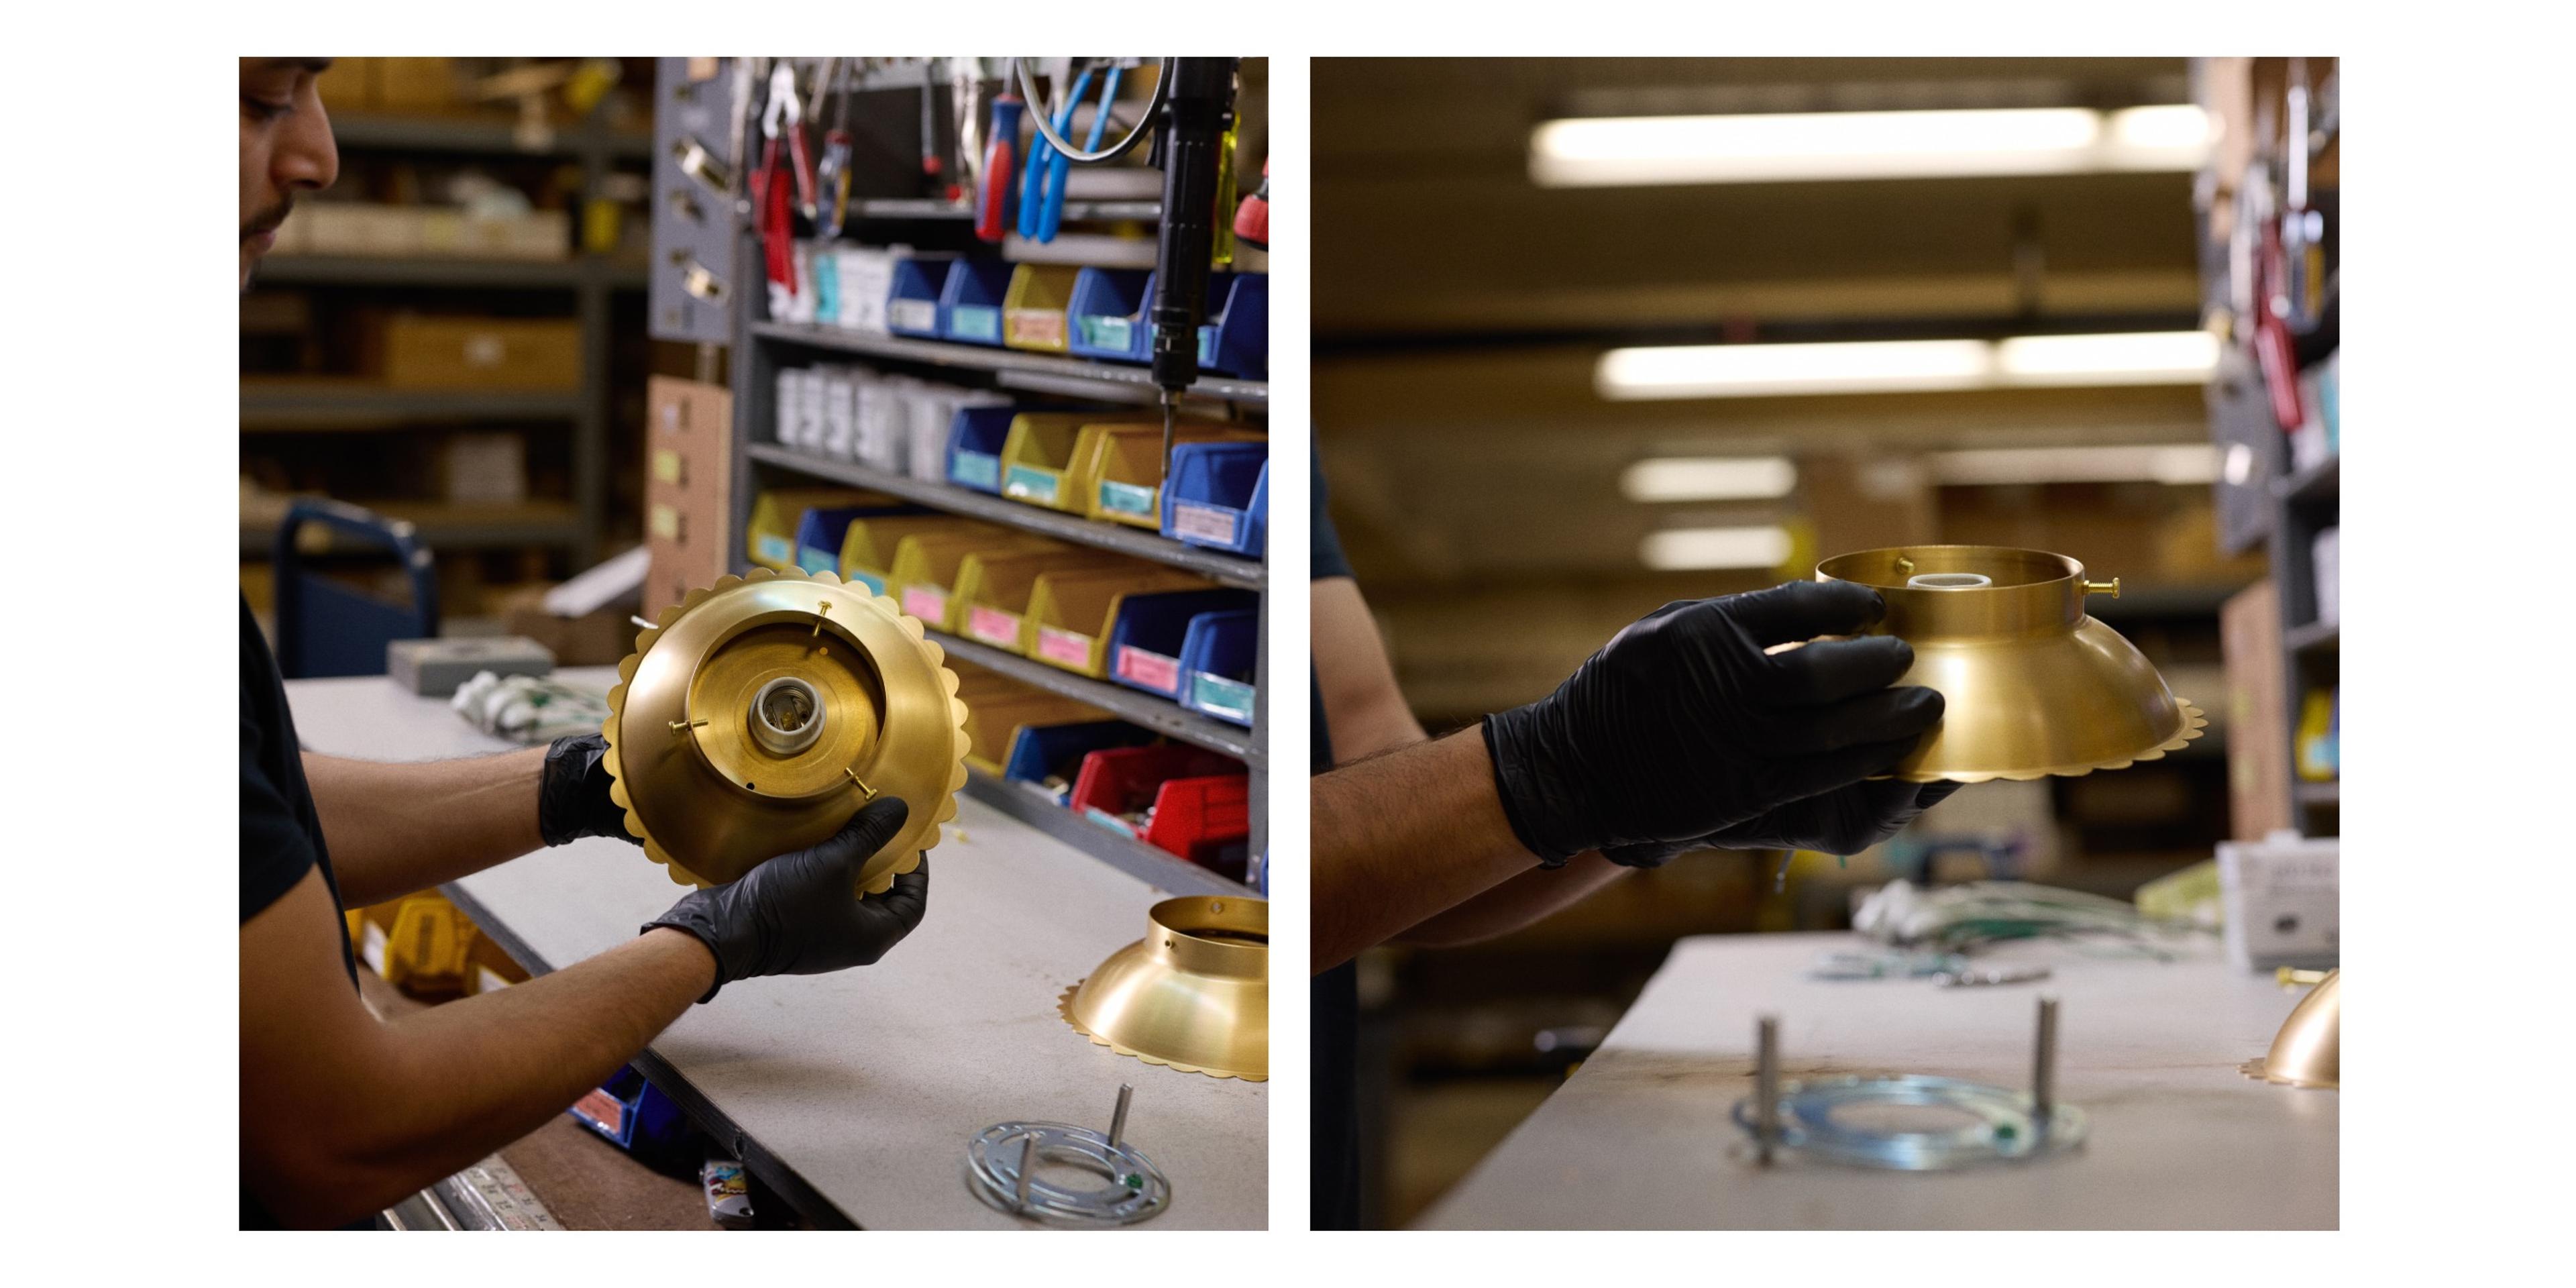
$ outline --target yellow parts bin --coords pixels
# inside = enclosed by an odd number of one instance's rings
[[[877,494],[851,489],[806,488],[763,491],[756,496],[745,538],[747,555],[754,564],[781,571],[797,570],[797,535],[804,516],[809,509],[841,507],[868,504],[882,499]]]
[[[1081,488],[1070,484],[1065,476],[1074,462],[1083,424],[1099,418],[1099,413],[1031,413],[1015,417],[1007,434],[999,460],[1002,496],[1035,505],[1079,514],[1084,510]]]
[[[922,621],[926,626],[951,634],[962,633],[963,614],[956,591],[967,557],[981,551],[1070,549],[1049,539],[983,524],[969,528],[914,532],[899,539],[888,576],[888,595],[897,599],[905,613]]]
[[[1086,481],[1086,496],[1080,509],[1088,517],[1159,531],[1161,524],[1160,490],[1164,469],[1160,422],[1098,423],[1086,426],[1076,447],[1075,474]],[[1260,441],[1267,436],[1238,427],[1206,422],[1183,422],[1175,426],[1174,444],[1220,441]]]
[[[436,998],[458,995],[470,989],[469,956],[479,932],[464,914],[439,894],[421,893],[378,905],[349,910],[345,913],[353,947],[362,963],[409,996]]]
[[[1033,688],[961,662],[955,667],[960,678],[959,698],[967,704],[969,712],[966,728],[971,742],[965,759],[970,766],[993,776],[1001,777],[1021,728],[1092,722],[1111,718],[1107,712],[1078,701]]]
[[[865,584],[874,594],[893,595],[893,570],[903,542],[909,537],[958,534],[990,541],[1009,538],[1010,530],[950,515],[900,515],[852,519],[845,532],[837,566],[843,581]]]
[[[1021,264],[1014,271],[1006,291],[1003,310],[1004,345],[1011,348],[1050,353],[1067,352],[1069,329],[1067,311],[1079,271],[1075,266]]]
[[[1042,575],[1136,581],[1155,567],[1118,556],[1051,542],[1053,548],[980,552],[965,559],[954,589],[952,610],[958,633],[971,640],[1018,654],[1029,653],[1033,637],[1025,630],[1035,586]]]
[[[1032,593],[1024,635],[1029,657],[1094,678],[1107,678],[1108,639],[1126,598],[1134,594],[1215,589],[1213,583],[1172,568],[1130,571],[1113,579],[1049,574],[1040,576]]]

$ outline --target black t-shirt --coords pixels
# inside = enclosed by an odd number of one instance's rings
[[[1317,1229],[1356,1229],[1359,1212],[1359,1174],[1356,1107],[1356,1062],[1357,1014],[1355,965],[1346,963],[1313,978],[1310,991],[1311,1062],[1310,1224]],[[1353,576],[1328,513],[1327,491],[1318,456],[1309,459],[1312,478],[1311,579]],[[1311,725],[1311,774],[1327,772],[1334,763],[1326,714],[1310,663]]]
[[[318,818],[301,766],[300,751],[278,668],[245,599],[242,609],[241,664],[241,790],[240,813],[241,920],[244,925],[292,889],[312,869],[318,867],[337,910],[339,897]],[[240,1191],[241,1229],[275,1228],[279,1223],[244,1184]],[[352,988],[356,986],[355,969],[343,918],[335,917]]]

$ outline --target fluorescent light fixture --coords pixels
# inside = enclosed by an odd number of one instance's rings
[[[1796,465],[1786,457],[1743,457],[1652,458],[1633,463],[1622,473],[1621,488],[1627,498],[1640,503],[1774,499],[1788,495],[1796,487]]]
[[[1596,389],[1605,399],[1620,400],[1946,391],[2028,387],[2206,383],[2215,367],[2219,342],[2206,331],[2015,337],[2001,341],[1951,340],[1651,347],[1610,350],[1596,364]]]
[[[1640,545],[1639,557],[1647,568],[1659,570],[1758,569],[1778,568],[1788,560],[1792,551],[1792,536],[1784,526],[1757,526],[1681,528],[1650,533]]]
[[[2103,112],[2087,108],[2054,108],[1577,118],[1544,121],[1532,131],[1530,168],[1533,182],[1548,187],[1771,182],[2197,170],[2209,151],[2211,129],[2202,108],[2182,103]]]
[[[1949,485],[1987,485],[2069,483],[2149,482],[2173,485],[2208,485],[2219,476],[2220,458],[2215,444],[2093,446],[1964,450],[1934,453],[1928,458],[1935,481]]]

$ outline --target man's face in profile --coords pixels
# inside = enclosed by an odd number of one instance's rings
[[[288,215],[298,192],[327,188],[337,176],[337,153],[315,82],[332,60],[312,58],[241,58],[240,63],[241,158],[240,281],[245,291],[258,261],[274,243],[274,233]]]

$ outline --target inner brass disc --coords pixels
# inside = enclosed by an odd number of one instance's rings
[[[1267,902],[1258,899],[1218,896],[1167,899],[1152,907],[1146,937],[1120,950],[1059,998],[1059,1011],[1078,1032],[1124,1056],[1214,1077],[1261,1081],[1267,1078]]]
[[[624,660],[606,726],[613,797],[627,810],[627,827],[680,884],[731,882],[768,858],[818,843],[838,831],[861,805],[881,794],[899,796],[911,806],[906,826],[862,871],[860,893],[881,893],[937,839],[939,825],[955,815],[954,792],[964,784],[965,710],[941,650],[889,599],[825,572],[810,576],[761,569],[690,595],[639,636],[637,653]]]
[[[1868,633],[1894,635],[1914,646],[1915,662],[1898,684],[1929,686],[1945,695],[1945,717],[1893,774],[1906,781],[1976,782],[2083,774],[2158,758],[2200,736],[2207,723],[2199,709],[2172,694],[2153,666],[2123,636],[2084,612],[2090,594],[2118,594],[2117,582],[2091,582],[2081,562],[2061,555],[2002,547],[1926,546],[1863,551],[1830,558],[1817,565],[1817,579],[1851,581],[1879,591],[1887,613]]]

